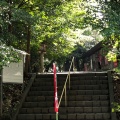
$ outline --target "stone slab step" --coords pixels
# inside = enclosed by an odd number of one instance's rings
[[[104,100],[108,100],[109,98],[109,96],[107,95],[93,95],[95,96],[91,95],[79,95],[75,96],[73,95],[71,96],[67,96],[67,100],[70,101],[86,101],[90,100],[88,101],[97,100],[99,101],[102,100],[100,101]],[[33,102],[48,101],[53,101],[54,100],[54,96],[27,96],[25,101],[28,102]],[[65,97],[63,97],[62,100],[65,100]],[[59,100],[59,97],[58,98]]]
[[[102,106],[107,107],[110,105],[109,101],[68,101],[67,106],[70,107],[98,107]],[[50,107],[54,106],[54,101],[46,101],[42,102],[24,102],[23,105],[24,108],[41,107]],[[60,105],[62,107],[66,106],[65,105],[65,103],[63,100]]]
[[[74,73],[76,72],[71,72],[70,76],[71,74],[71,77],[83,77],[90,76],[88,77],[93,76],[107,76],[107,72],[87,72],[83,71],[85,72]],[[39,78],[52,78],[53,77],[53,73],[49,74],[40,74],[35,77]],[[57,73],[57,76],[61,78],[62,77],[66,77],[68,74],[68,72],[64,73]]]
[[[73,90],[101,90],[102,89],[103,90],[108,89],[108,85],[98,84],[100,85],[81,85],[77,84],[79,85],[71,85],[70,89]],[[40,91],[44,90],[42,91],[48,90],[50,91],[55,89],[54,88],[53,86],[46,86],[48,87],[44,86],[34,86],[34,84],[31,88],[31,92],[33,90]],[[59,86],[58,84],[58,90],[62,90],[63,88],[63,86]],[[69,87],[70,86],[67,86],[67,90]]]
[[[73,80],[72,82],[71,80],[71,85],[79,85],[77,84],[82,85],[91,85],[104,84],[108,84],[108,80]],[[33,84],[33,86],[53,86],[53,80],[51,81],[45,82],[47,81],[42,81],[42,83],[39,79],[37,82],[36,80]],[[59,80],[61,81],[57,81],[58,86],[59,85],[62,85],[63,86],[65,82],[65,80],[63,81]]]
[[[70,90],[69,92],[68,90],[69,95],[108,95],[108,90],[73,90],[75,91]]]
[[[68,93],[66,94],[71,95],[76,95],[74,96],[79,95],[108,95],[109,94],[108,90],[73,90],[75,91],[71,90],[66,92]],[[54,95],[54,91],[37,91],[33,90],[35,91],[29,91],[28,95],[37,96],[50,96]],[[62,91],[58,91],[58,95],[61,95]]]
[[[47,91],[49,92],[45,91],[29,91],[28,95],[33,96],[50,96],[54,95],[54,91]]]
[[[60,107],[59,109],[59,113],[62,114],[79,113],[106,113],[110,112],[110,108],[108,107]],[[41,114],[39,113],[43,114],[47,114],[48,113],[49,114],[54,113],[54,108],[52,107],[48,107],[50,108],[21,108],[20,111],[21,114]]]
[[[58,116],[60,120],[109,120],[111,117],[109,113],[87,113],[89,114],[85,113],[87,114],[66,114],[68,115],[59,114]],[[17,120],[55,120],[56,119],[56,115],[54,114],[19,114]]]
[[[94,80],[97,79],[98,80],[107,79],[107,74],[73,74],[75,75],[71,74],[70,76],[71,80],[77,80],[75,79],[84,80],[88,80],[86,79],[90,80]],[[45,75],[40,75],[38,76],[37,74],[36,80],[46,81],[45,80],[47,81],[48,79],[48,81],[52,79],[53,81],[53,75],[47,75],[49,74]],[[57,78],[58,80],[62,80],[66,79],[67,75],[68,74],[60,75],[57,74]]]
[[[96,86],[92,85],[85,85],[87,86],[83,85],[75,85],[77,86],[72,86],[71,85],[70,90],[107,90],[105,89],[109,90],[107,88],[109,87],[106,85],[94,85]],[[54,87],[49,87],[47,88],[43,86],[44,87],[32,87],[31,86],[30,91],[54,91]],[[62,91],[63,87],[64,86],[59,87],[58,85],[58,91]],[[67,88],[69,91],[68,87]]]
[[[82,80],[108,80],[108,77],[106,76],[82,76],[78,77],[70,77],[71,82],[72,81],[79,80],[81,81]],[[45,82],[51,82],[55,79],[52,77],[50,78],[48,77],[44,78],[36,78],[35,81],[38,82],[36,81]],[[65,77],[61,78],[63,77],[57,77],[57,81],[59,82],[63,81],[61,82],[65,81],[67,76]]]

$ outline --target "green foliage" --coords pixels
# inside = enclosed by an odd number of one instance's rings
[[[120,112],[120,104],[115,102],[113,104],[112,112]]]
[[[7,47],[6,45],[2,44],[0,46],[0,71],[3,67],[4,66],[5,66],[11,62],[15,62],[19,61],[20,57],[19,59],[19,55],[13,47]]]
[[[102,34],[106,37],[108,37],[108,39],[111,35],[112,34],[116,34],[116,35],[120,32],[119,29],[119,11],[120,11],[119,7],[119,3],[115,2],[107,2],[107,3],[103,1],[99,2],[98,2],[94,0],[94,4],[92,1],[87,7],[88,9],[87,10],[88,14],[86,18],[86,22],[91,24],[94,29],[100,29]]]
[[[27,4],[29,4],[25,1],[20,0],[19,2],[15,0],[11,0],[5,1],[7,0],[2,0],[0,3],[0,42],[4,43],[0,45],[1,47],[1,49],[0,68],[10,62],[14,60],[17,61],[18,55],[16,54],[19,54],[15,52],[14,49],[15,48],[23,50],[26,50],[27,36],[27,30],[29,25],[33,25],[35,18],[33,20],[33,16],[28,12],[29,10],[30,9],[26,9],[25,5]],[[5,44],[7,45],[2,45]],[[12,46],[14,47],[11,47]]]
[[[23,9],[15,9],[15,7],[12,11],[12,17],[11,21],[18,21],[27,25],[30,24],[31,24],[35,21],[32,19],[32,17],[28,12]]]
[[[74,45],[77,45],[75,31],[78,30],[85,28],[88,25],[84,22],[86,21],[85,17],[87,14],[86,9],[84,8],[87,3],[81,0],[46,0],[48,1],[42,0],[23,0],[25,1],[21,0],[19,2],[16,0],[12,0],[12,2],[3,0],[0,4],[2,11],[2,15],[0,20],[2,24],[1,23],[1,28],[2,32],[0,32],[1,39],[5,44],[14,46],[14,47],[19,49],[26,50],[26,46],[28,35],[28,27],[30,27],[30,35],[29,35],[31,46],[31,55],[32,59],[36,59],[34,57],[34,52],[37,56],[38,55],[38,51],[32,50],[34,49],[33,44],[37,44],[37,49],[39,49],[39,45],[44,42],[47,46],[47,49],[45,57],[51,61],[52,59],[57,60],[61,58],[62,57],[61,61],[63,61],[74,49],[75,51]],[[81,45],[88,46],[83,43],[85,43],[83,37],[81,40]],[[74,30],[74,36],[73,34],[72,36],[73,32]]]
[[[40,57],[39,48],[39,44],[33,43],[31,45],[31,52],[30,52],[32,56],[31,59],[31,71],[34,72],[38,72],[39,70]]]
[[[120,4],[119,2],[110,0],[111,1],[101,1],[93,0],[95,1],[90,0],[89,4],[86,5],[86,9],[88,14],[87,13],[85,18],[86,23],[87,23],[91,25],[93,29],[99,30],[102,35],[104,38],[104,42],[105,42],[104,46],[107,52],[108,52],[107,56],[109,60],[114,61],[115,61],[116,57],[117,56],[119,55],[119,51],[120,35],[120,18],[119,20],[120,16]],[[117,45],[116,43],[117,41]],[[112,47],[109,47],[110,46]]]
[[[85,30],[83,33],[83,35],[87,35],[87,36],[91,35],[91,31],[89,30]]]
[[[50,1],[49,0],[46,2],[47,1],[42,1],[39,3],[40,7],[40,13],[37,9],[37,18],[38,18],[35,26],[34,27],[33,35],[36,37],[33,37],[37,39],[35,40],[40,42],[37,43],[39,44],[43,42],[47,45],[47,51],[45,57],[46,58],[50,60],[57,60],[61,58],[61,57],[64,58],[64,59],[60,59],[63,61],[69,53],[74,50],[74,46],[69,39],[71,32],[70,32],[72,28],[74,30],[79,28],[83,28],[83,17],[85,13],[83,8],[81,8],[81,2],[80,0],[62,1],[54,1],[56,0]],[[73,41],[74,43],[74,40]]]

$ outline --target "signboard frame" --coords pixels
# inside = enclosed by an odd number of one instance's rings
[[[21,54],[20,56],[21,58],[19,62],[13,62],[4,67],[2,71],[2,82],[5,83],[13,83],[22,84],[23,83],[23,79],[24,65],[24,55]]]

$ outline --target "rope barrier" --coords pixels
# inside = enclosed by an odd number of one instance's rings
[[[58,107],[59,108],[61,101],[65,90],[65,106],[67,106],[67,101],[66,98],[67,100],[66,93],[66,86],[68,79],[69,76],[69,90],[70,88],[70,71],[73,64],[74,66],[74,57],[73,57],[70,65],[69,72],[66,78],[64,86],[61,94],[59,102]]]

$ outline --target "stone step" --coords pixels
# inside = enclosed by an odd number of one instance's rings
[[[75,91],[71,90],[68,90],[67,93],[67,95],[76,95],[74,96],[79,95],[108,95],[109,94],[108,90],[73,90]],[[31,90],[33,91],[29,91],[28,95],[37,96],[53,96],[54,95],[54,91],[39,91],[33,90],[35,91]],[[62,92],[61,90],[59,91],[58,92],[58,96],[60,96]]]
[[[107,72],[98,72],[100,73],[96,72],[91,73],[93,72],[81,72],[77,73],[71,72],[70,76],[73,77],[87,77],[85,76],[91,77],[96,76],[94,77],[99,76],[107,76]],[[40,74],[35,77],[37,78],[53,78],[53,73],[49,74]],[[68,74],[68,72],[64,73],[57,73],[57,77],[60,78],[58,77],[62,78],[65,78]]]
[[[71,89],[69,90],[67,86],[67,107],[65,107],[65,99],[63,95],[63,97],[60,105],[59,112],[59,120],[111,120],[111,113],[109,97],[108,86],[108,80],[107,73],[100,73],[102,72],[94,73],[82,73],[81,71],[81,74],[72,74],[71,77]],[[38,75],[32,86],[19,112],[17,120],[56,120],[56,115],[54,111],[54,89],[53,74],[45,75],[40,75],[42,74]],[[64,75],[57,74],[58,95],[58,101],[60,98],[60,96],[62,92],[63,86],[65,82],[67,74],[62,74]]]
[[[77,84],[82,85],[91,85],[104,84],[108,84],[108,80],[73,80],[75,81],[71,81],[71,85],[79,85]],[[35,81],[33,84],[33,86],[53,86],[54,82],[53,84],[53,80],[49,81]],[[59,85],[62,85],[63,86],[65,82],[65,80],[63,81],[57,81],[58,86]]]
[[[108,95],[108,90],[75,90],[73,91],[72,90],[68,91],[68,94],[71,95]]]
[[[101,90],[102,89],[103,90],[108,89],[108,85],[104,85],[100,84],[101,85],[71,85],[70,88],[70,90]],[[54,90],[54,86],[46,86],[48,87],[43,86],[37,87],[39,86],[36,87],[32,86],[30,90],[33,91],[53,91]],[[63,86],[58,86],[58,90],[62,90],[63,88]],[[67,88],[68,90],[69,86],[67,86]]]
[[[89,113],[83,114],[77,113],[79,114],[59,114],[58,116],[60,120],[110,120],[111,116],[110,117],[110,113]],[[56,120],[56,116],[55,113],[53,114],[19,114],[18,116],[18,120]]]
[[[109,98],[109,96],[107,95],[79,95],[75,96],[73,95],[71,96],[67,96],[67,100],[70,101],[85,101],[90,100],[88,101],[97,100],[102,100],[100,101],[104,100],[108,100]],[[43,101],[54,101],[54,96],[27,96],[25,100],[27,102],[37,102],[40,101],[38,102]],[[66,98],[64,97],[61,99],[63,100]],[[58,98],[59,100],[59,97]]]
[[[71,81],[80,80],[108,80],[107,76],[86,76],[72,77],[73,76],[70,77]],[[36,78],[35,81],[39,81],[46,82],[52,81],[55,79],[52,77],[47,77],[43,78]],[[60,81],[65,81],[67,77],[67,76],[63,77],[57,77],[57,78],[58,83]]]
[[[100,106],[108,107],[110,105],[109,101],[105,100],[107,101],[67,101],[67,106],[70,107],[102,107]],[[41,107],[50,107],[54,106],[54,101],[46,101],[42,102],[24,102],[23,105],[24,108]],[[63,100],[60,105],[62,107],[66,106],[65,105],[65,103]]]
[[[106,113],[110,112],[110,108],[108,107],[60,107],[59,110],[60,115],[61,114],[76,113]],[[52,107],[48,107],[50,108],[21,108],[20,111],[21,114],[39,114],[40,113],[45,114],[49,113],[48,114],[54,113],[54,108]]]
[[[101,74],[102,73],[98,74],[90,74],[86,73],[88,74],[73,74],[75,75],[71,74],[70,76],[71,80],[78,80],[76,79],[83,80],[96,80],[94,79],[99,80],[106,79],[107,78],[107,74],[106,73],[104,74],[105,73]],[[37,75],[36,80],[41,80],[42,81],[47,80],[45,81],[50,80],[52,79],[53,81],[53,75],[54,74],[50,75],[46,74],[48,75]],[[63,80],[61,79],[65,80],[67,78],[67,74],[61,75],[57,74],[57,79],[59,80]]]

